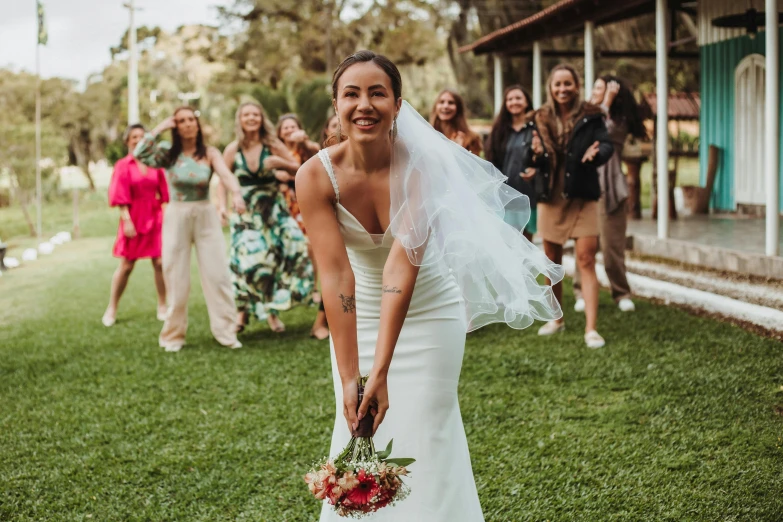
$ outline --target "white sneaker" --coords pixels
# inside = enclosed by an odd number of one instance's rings
[[[183,347],[183,345],[181,344],[169,344],[164,346],[165,351],[168,352],[176,352],[180,351]]]
[[[635,306],[633,302],[630,298],[622,298],[618,303],[618,308],[623,312],[631,312],[635,311]]]
[[[237,341],[231,345],[227,346],[228,348],[233,349],[238,349],[243,347],[242,343],[238,341]]]
[[[106,328],[110,327],[114,325],[116,321],[116,318],[113,318],[105,314],[102,318],[102,323]]]
[[[602,348],[605,344],[605,340],[594,330],[593,330],[586,333],[584,337],[586,344],[588,348],[595,349]]]
[[[584,299],[580,298],[578,299],[577,299],[575,304],[573,309],[577,312],[584,312],[586,307]]]
[[[565,326],[564,322],[550,321],[543,325],[538,331],[538,336],[549,336],[561,332],[565,330]]]

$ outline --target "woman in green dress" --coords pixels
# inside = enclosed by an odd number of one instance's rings
[[[248,212],[242,215],[232,214],[230,219],[231,231],[230,264],[238,312],[237,329],[241,332],[251,315],[260,320],[266,319],[274,332],[282,332],[286,328],[277,314],[299,304],[308,303],[313,291],[313,268],[307,253],[307,242],[299,226],[290,215],[285,201],[278,189],[278,184],[293,178],[299,166],[283,144],[277,139],[261,105],[254,102],[240,104],[236,114],[236,140],[229,144],[224,151],[225,162],[232,167],[240,183]],[[220,212],[224,219],[227,214],[225,193],[222,184],[219,190]]]

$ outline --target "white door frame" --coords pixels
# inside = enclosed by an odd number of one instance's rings
[[[765,127],[765,57],[760,54],[751,54],[743,59],[738,65],[735,71],[734,109],[735,113],[734,130],[734,176],[735,204],[764,205],[766,200],[764,159]]]

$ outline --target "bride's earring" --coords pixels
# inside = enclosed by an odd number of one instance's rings
[[[397,137],[398,132],[397,125],[397,118],[394,118],[393,122],[393,126],[391,131],[391,135],[392,141],[395,141]]]

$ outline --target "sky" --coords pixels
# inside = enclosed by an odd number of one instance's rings
[[[90,74],[100,72],[111,60],[109,48],[118,45],[129,23],[129,11],[122,5],[128,0],[43,0],[49,37],[48,44],[40,48],[41,72],[42,77],[58,76],[78,80],[82,85]],[[36,0],[0,0],[0,67],[34,72],[37,34]],[[159,26],[166,30],[172,30],[183,24],[200,23],[218,25],[216,5],[231,5],[232,0],[136,0],[137,12],[136,25]]]

